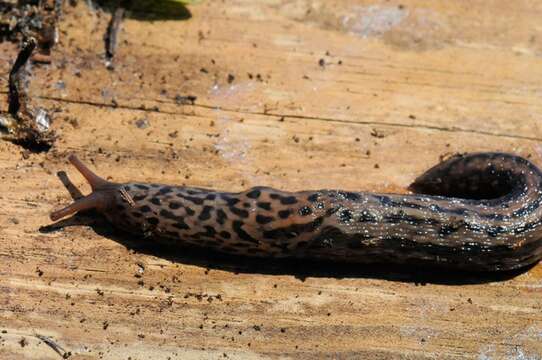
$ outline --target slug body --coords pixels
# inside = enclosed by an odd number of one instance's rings
[[[428,170],[410,186],[411,194],[379,194],[333,190],[286,192],[264,187],[256,187],[240,193],[231,193],[197,188],[141,183],[116,184],[105,181],[94,174],[73,155],[69,159],[89,182],[94,192],[63,209],[50,214],[53,221],[82,210],[96,208],[118,229],[149,237],[157,237],[237,255],[325,259],[342,262],[415,264],[437,266],[473,271],[495,271],[516,269],[535,263],[542,257],[542,172],[525,158],[503,153],[474,153],[449,159]]]

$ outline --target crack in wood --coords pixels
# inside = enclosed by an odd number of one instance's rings
[[[531,141],[542,142],[542,137],[513,134],[507,134],[481,130],[456,127],[449,127],[433,125],[427,125],[420,124],[416,125],[394,122],[370,121],[355,121],[343,119],[313,116],[275,113],[271,112],[260,112],[226,108],[218,106],[201,104],[185,105],[185,106],[230,112],[248,115],[270,116],[279,118],[283,117],[293,119],[318,121],[368,126],[383,126],[446,132],[455,133],[467,133],[495,137]],[[74,100],[48,96],[35,96],[40,99],[98,107],[114,108],[137,111],[152,112],[161,114],[191,116],[195,116],[195,114],[148,108],[143,109],[139,107],[126,105],[102,103],[88,100]],[[174,102],[168,102],[160,101],[160,103],[164,103],[175,106]]]

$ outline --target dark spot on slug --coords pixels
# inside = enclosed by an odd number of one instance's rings
[[[379,202],[380,202],[381,205],[387,207],[395,207],[400,206],[400,204],[393,201],[389,196],[383,195],[373,195],[373,198]]]
[[[312,232],[316,230],[323,222],[324,218],[320,217],[309,223],[299,224],[295,224],[288,226],[271,230],[265,231],[263,233],[264,238],[271,239],[291,239],[296,237],[300,234],[306,232]]]
[[[216,233],[216,231],[212,226],[206,225],[205,227],[204,225],[205,232],[199,232],[193,235],[195,238],[206,237],[211,238],[215,237]]]
[[[440,222],[436,219],[428,218],[424,218],[426,219],[418,219],[418,222],[414,222],[416,221],[413,219],[410,221],[414,224],[423,224],[436,226],[440,225]]]
[[[139,194],[134,196],[133,195],[133,200],[136,201],[140,201],[146,198],[146,194]]]
[[[170,209],[178,209],[182,207],[182,204],[177,202],[170,202],[168,206],[169,206]]]
[[[282,205],[289,205],[297,203],[297,198],[294,196],[290,196],[286,197],[282,197],[280,201]]]
[[[257,189],[255,189],[246,194],[246,196],[252,199],[258,199],[260,197],[261,193],[261,191]]]
[[[491,237],[496,237],[501,234],[507,232],[507,230],[506,228],[501,226],[496,226],[498,227],[491,227],[486,230],[486,233]]]
[[[159,219],[155,217],[151,217],[146,219],[148,223],[154,226],[158,225],[159,223]]]
[[[315,193],[307,197],[307,200],[311,202],[315,202],[318,201],[319,193]]]
[[[174,227],[183,230],[189,230],[190,228],[185,222],[183,218],[180,218],[176,223],[172,225]]]
[[[356,193],[352,192],[340,191],[337,192],[338,197],[342,197],[343,199],[353,201],[357,201],[360,199],[360,195]]]
[[[149,190],[149,187],[145,185],[141,184],[135,184],[135,188],[136,187],[142,190]]]
[[[230,211],[234,214],[242,218],[248,218],[249,214],[249,212],[245,210],[236,208],[237,207],[230,207]]]
[[[458,231],[462,225],[463,224],[447,224],[449,225],[444,225],[440,227],[439,231],[439,235],[443,237],[454,233]]]
[[[467,225],[466,223],[466,228],[470,230],[470,231],[477,232],[482,232],[484,230],[481,224],[473,223],[468,223]]]
[[[244,208],[250,208],[250,204],[248,202],[244,202],[243,205]]]
[[[207,200],[211,200],[212,201],[216,199],[216,194],[212,193],[210,194],[208,194],[205,199]]]
[[[232,224],[232,227],[235,232],[239,237],[242,240],[258,244],[260,242],[252,237],[252,236],[242,229],[243,222],[238,220],[234,220]]]
[[[401,202],[399,206],[405,207],[409,208],[422,210],[426,208],[425,206],[418,204],[404,201],[402,202]]]
[[[221,209],[217,209],[216,212],[217,218],[217,222],[222,225],[224,224],[226,219],[228,218],[226,213]]]
[[[189,189],[185,190],[187,194],[192,195],[198,195],[202,193],[202,190],[198,189]]]
[[[306,205],[298,210],[298,213],[302,216],[307,216],[311,214],[312,214],[312,209]]]
[[[232,198],[228,196],[224,195],[221,196],[224,201],[226,201],[227,206],[231,207],[237,204],[240,200],[237,198]]]
[[[403,210],[399,210],[397,213],[393,213],[388,215],[383,216],[384,222],[396,224],[403,222],[410,222],[414,221],[414,223],[419,223],[419,219],[406,215],[406,214]]]
[[[297,203],[297,198],[294,196],[283,196],[279,194],[273,193],[269,195],[271,199],[275,200],[279,200],[283,205],[289,205]]]
[[[539,198],[534,201],[529,202],[527,205],[519,209],[512,212],[512,216],[517,217],[523,217],[533,212],[541,206],[542,206],[542,198]]]
[[[206,205],[198,217],[199,220],[203,221],[207,220],[211,218],[211,212],[214,208],[211,206]]]
[[[229,239],[231,238],[231,234],[229,232],[225,231],[221,231],[219,234],[222,238]]]
[[[343,232],[339,229],[334,226],[327,226],[323,228],[319,235],[311,242],[310,247],[315,249],[322,248],[328,248],[333,247],[334,240],[341,241],[345,236]]]
[[[146,213],[151,211],[151,208],[149,206],[145,205],[141,207],[140,208],[139,210],[143,213]]]
[[[427,218],[421,218],[413,216],[407,215],[403,210],[399,210],[397,213],[393,213],[389,214],[383,216],[383,221],[386,223],[398,224],[401,223],[407,223],[413,225],[429,224],[427,222],[434,219]]]
[[[165,209],[161,209],[159,215],[164,218],[176,221],[179,221],[185,219],[181,216],[179,216],[170,211],[169,211]]]
[[[159,193],[160,194],[164,195],[165,194],[172,192],[172,188],[168,186],[163,186],[165,187],[160,188]]]
[[[161,199],[157,197],[152,197],[154,198],[151,198],[150,202],[153,204],[158,206],[161,205]]]
[[[536,220],[536,221],[525,224],[518,225],[518,226],[510,230],[512,233],[517,234],[528,232],[536,228],[537,227],[542,225],[542,220]]]
[[[351,210],[347,209],[343,209],[339,214],[339,220],[344,223],[350,222],[352,219],[352,214]]]
[[[377,220],[376,216],[367,210],[363,210],[359,219],[359,222],[376,222]]]
[[[287,209],[289,210],[280,210],[278,213],[278,214],[281,219],[285,219],[289,217],[291,214],[291,210]]]
[[[178,193],[177,196],[184,199],[189,201],[197,205],[202,205],[204,201],[203,199],[196,197],[185,195],[181,193]]]
[[[266,224],[271,222],[275,219],[272,217],[266,216],[258,214],[256,217],[256,222],[260,224]]]
[[[270,211],[271,209],[271,203],[269,202],[258,202],[257,205],[258,207],[263,209],[266,210]]]
[[[188,216],[193,216],[195,215],[195,211],[191,208],[189,207],[185,207],[185,211]]]

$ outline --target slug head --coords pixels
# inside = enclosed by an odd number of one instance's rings
[[[59,210],[55,211],[50,214],[50,218],[52,221],[56,221],[62,218],[73,214],[77,212],[91,209],[95,209],[102,212],[108,209],[114,201],[114,195],[119,189],[119,184],[106,181],[95,174],[82,163],[73,153],[68,159],[71,163],[85,178],[92,188],[92,193],[88,195],[76,200],[71,204]]]

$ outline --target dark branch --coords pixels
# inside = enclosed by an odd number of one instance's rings
[[[25,81],[26,75],[24,68],[37,44],[35,38],[31,38],[23,44],[23,47],[19,53],[9,75],[9,92],[8,97],[9,105],[8,112],[15,118],[17,118],[21,105],[26,108],[27,93]]]
[[[118,7],[115,11],[108,26],[105,38],[106,56],[106,60],[110,61],[114,58],[118,42],[118,38],[121,24],[124,16],[125,10],[123,7]]]

